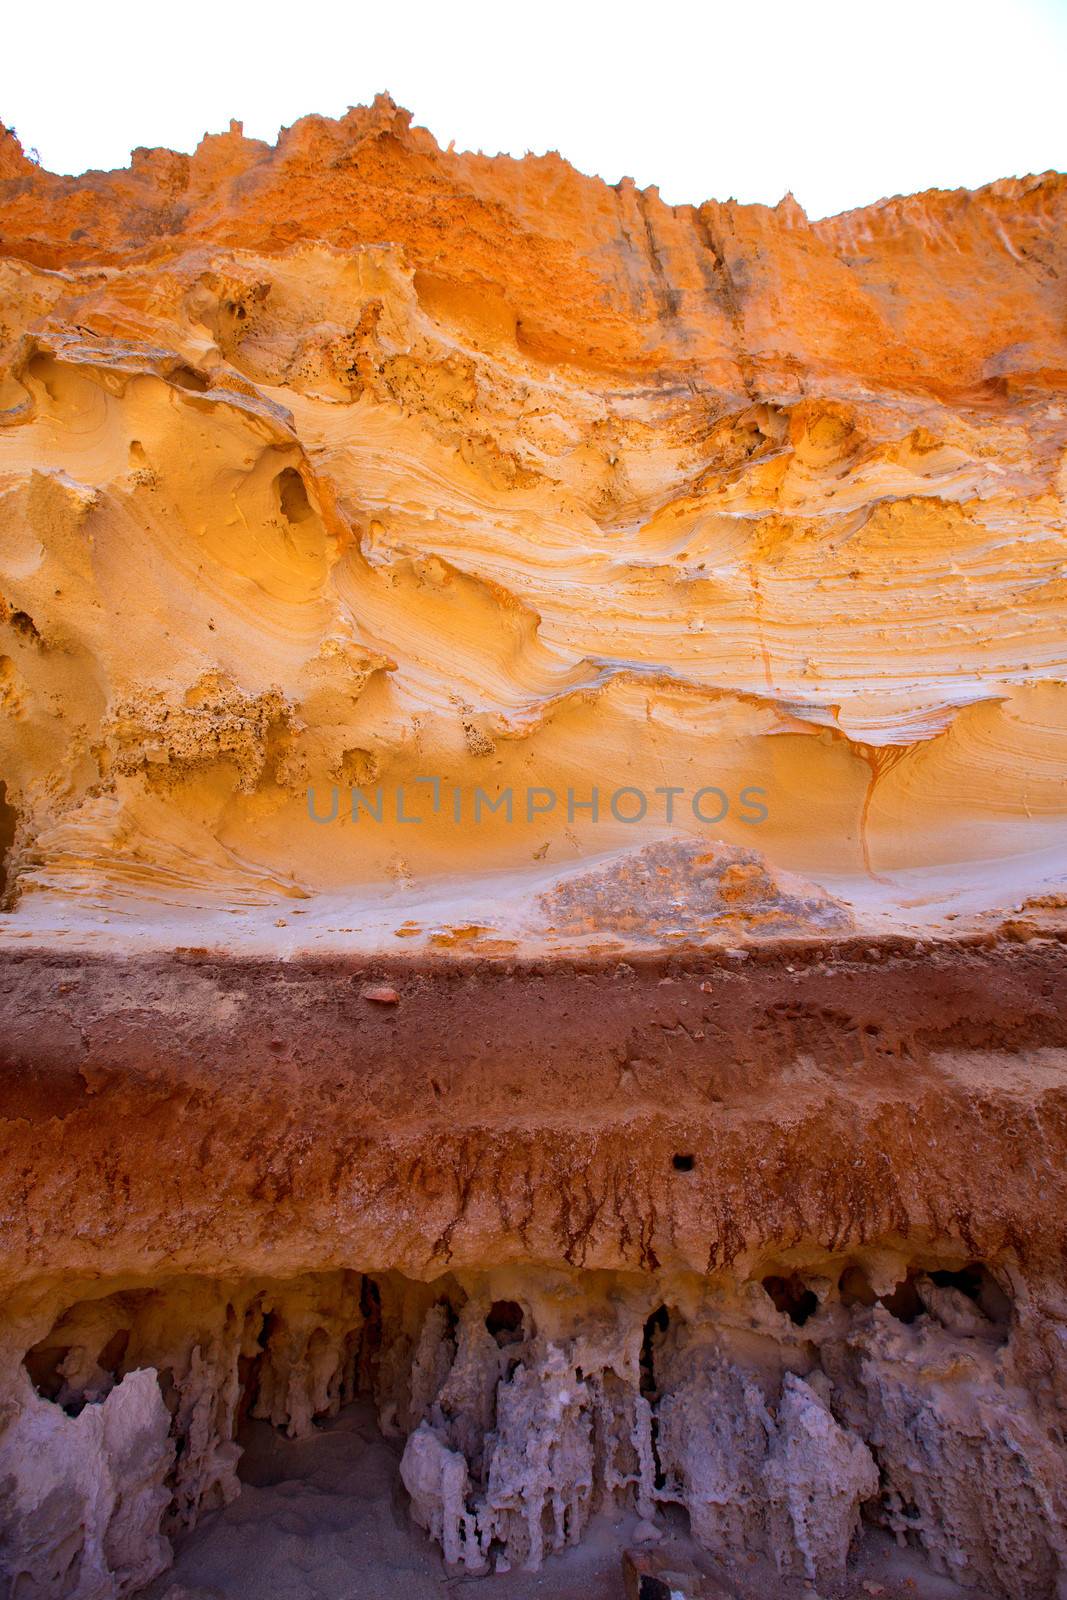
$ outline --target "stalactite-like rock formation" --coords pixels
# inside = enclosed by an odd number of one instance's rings
[[[188,156],[139,150],[128,171],[66,179],[43,172],[0,130],[0,1562],[14,1600],[118,1600],[158,1580],[209,1512],[236,1502],[246,1430],[260,1423],[302,1439],[349,1406],[372,1402],[413,1517],[466,1576],[559,1567],[605,1515],[676,1526],[735,1584],[844,1585],[878,1529],[959,1587],[1013,1600],[1067,1595],[1067,975],[1066,180],[1055,174],[903,199],[811,224],[796,205],[666,207],[654,192],[582,177],[555,156],[518,162],[444,153],[385,98],[336,122],[305,118],[269,148],[232,129]]]
[[[766,1553],[781,1574],[817,1581],[842,1573],[865,1504],[887,1526],[917,1539],[935,1570],[991,1591],[1026,1597],[1052,1594],[1066,1552],[1062,1461],[1007,1345],[1010,1298],[981,1265],[925,1272],[885,1253],[869,1275],[857,1260],[812,1262],[807,1271],[717,1290],[694,1278],[509,1270],[416,1283],[393,1274],[376,1279],[342,1271],[281,1281],[174,1279],[69,1305],[26,1355],[0,1462],[13,1483],[10,1570],[30,1593],[98,1594],[110,1581],[126,1591],[165,1568],[170,1535],[239,1493],[233,1435],[241,1405],[297,1438],[370,1387],[385,1431],[406,1437],[400,1469],[416,1520],[439,1540],[447,1561],[481,1574],[494,1562],[533,1567],[579,1540],[593,1511],[618,1500],[649,1518],[661,1504],[684,1506],[697,1542],[716,1552]],[[78,1568],[71,1564],[71,1528],[86,1532]],[[523,1294],[522,1300],[494,1299],[499,1289]]]

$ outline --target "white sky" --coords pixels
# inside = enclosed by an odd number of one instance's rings
[[[336,116],[385,88],[445,145],[515,154],[557,148],[582,171],[658,185],[669,204],[731,197],[775,203],[790,188],[812,218],[925,187],[975,186],[1000,176],[1067,167],[1067,0],[706,0],[701,4],[587,0],[372,0],[330,5],[319,0],[139,0],[24,0],[8,7],[0,28],[0,116],[56,172],[128,165],[131,147],[161,145],[189,152],[205,131],[223,131],[232,117],[244,120],[246,134],[274,141],[278,128],[312,111]]]

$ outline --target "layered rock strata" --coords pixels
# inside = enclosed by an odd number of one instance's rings
[[[451,958],[439,966],[235,962],[195,955],[118,959],[28,952],[3,964],[6,1428],[0,1450],[8,1565],[34,1595],[130,1593],[168,1559],[167,1539],[237,1493],[239,1419],[252,1414],[298,1435],[358,1394],[374,1394],[384,1431],[406,1440],[401,1469],[415,1517],[468,1572],[539,1562],[576,1540],[597,1508],[684,1506],[695,1538],[726,1562],[762,1550],[784,1575],[815,1580],[841,1572],[864,1517],[919,1547],[935,1569],[991,1595],[1055,1595],[1063,1563],[1067,1375],[1062,1224],[1067,1147],[1063,946],[1056,940],[895,951],[830,940],[755,954],[519,966]],[[123,1474],[120,1517],[98,1486]]]
[[[903,199],[811,224],[796,205],[665,207],[656,193],[582,177],[555,156],[518,162],[443,152],[385,98],[339,121],[306,118],[268,148],[232,128],[188,156],[138,150],[128,171],[57,178],[0,132],[0,1562],[14,1600],[117,1600],[153,1582],[204,1515],[239,1494],[242,1431],[256,1418],[299,1438],[358,1398],[373,1400],[417,1524],[466,1577],[551,1567],[603,1511],[676,1517],[744,1595],[749,1555],[786,1586],[843,1584],[872,1526],[913,1548],[942,1580],[1011,1600],[1067,1595],[1067,1038],[1065,581],[1067,181],[1055,174]]]

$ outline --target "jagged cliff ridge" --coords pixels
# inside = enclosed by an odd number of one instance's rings
[[[237,1492],[240,1431],[256,1416],[299,1435],[361,1394],[397,1440],[414,1516],[466,1571],[531,1565],[581,1539],[595,1514],[686,1509],[693,1538],[743,1582],[750,1552],[793,1582],[835,1583],[873,1526],[889,1529],[939,1572],[988,1594],[1054,1595],[1065,1557],[1067,1029],[1062,928],[1067,759],[1064,551],[1067,181],[1057,175],[890,202],[812,226],[795,205],[665,208],[654,194],[581,177],[556,158],[515,162],[446,154],[385,99],[336,123],[309,117],[268,148],[232,129],[191,156],[139,151],[128,172],[54,178],[0,141],[0,796],[6,909],[0,918],[3,1137],[1,1559],[20,1598],[132,1594],[170,1562],[172,1537]]]

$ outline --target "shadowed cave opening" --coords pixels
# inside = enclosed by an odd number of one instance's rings
[[[271,1340],[278,1330],[278,1318],[273,1312],[267,1312],[263,1316],[255,1341],[255,1347],[251,1354],[242,1352],[238,1359],[238,1380],[240,1395],[236,1417],[236,1436],[240,1438],[241,1430],[249,1422],[252,1406],[258,1395],[265,1356]]]
[[[640,1367],[640,1392],[646,1396],[655,1396],[658,1392],[655,1369],[655,1356],[658,1346],[662,1344],[670,1325],[670,1315],[666,1305],[661,1305],[652,1312],[644,1323],[639,1363]]]
[[[99,1403],[137,1364],[156,1364],[163,1389],[166,1368],[154,1362],[155,1350],[145,1349],[145,1332],[152,1329],[158,1343],[160,1314],[168,1290],[144,1288],[74,1303],[56,1321],[52,1330],[25,1353],[24,1365],[36,1393],[75,1417],[86,1404]],[[847,1262],[838,1275],[838,1294],[843,1307],[863,1311],[878,1306],[907,1325],[930,1313],[919,1291],[923,1282],[956,1291],[977,1308],[985,1322],[1003,1338],[1010,1325],[1013,1304],[987,1266],[974,1261],[962,1268],[911,1267],[890,1293],[877,1296],[862,1265]],[[235,1375],[240,1397],[236,1415],[238,1422],[254,1410],[274,1351],[314,1366],[326,1363],[328,1339],[338,1337],[324,1327],[294,1329],[283,1307],[268,1304],[273,1294],[285,1295],[284,1283],[255,1297],[244,1315],[250,1323],[237,1356]],[[381,1284],[371,1275],[350,1273],[353,1329],[344,1336],[356,1351],[347,1383],[339,1381],[349,1399],[370,1394],[383,1354],[384,1328]],[[819,1298],[796,1271],[790,1275],[768,1274],[758,1281],[773,1305],[799,1329],[819,1310]],[[639,1359],[639,1393],[654,1399],[662,1392],[656,1362],[673,1323],[667,1304],[659,1304],[643,1322]],[[481,1321],[500,1351],[523,1346],[531,1336],[528,1314],[516,1300],[498,1298],[490,1302]],[[443,1337],[454,1345],[466,1294],[455,1284],[426,1302],[440,1314]],[[323,1409],[336,1409],[337,1383],[321,1390]],[[233,1323],[240,1314],[229,1305],[226,1320]],[[511,1359],[502,1370],[510,1376],[517,1364]]]
[[[818,1297],[803,1282],[799,1275],[795,1273],[787,1277],[771,1274],[762,1279],[762,1287],[778,1311],[787,1315],[795,1325],[802,1326],[818,1308]]]
[[[79,1415],[85,1405],[102,1401],[118,1378],[130,1336],[129,1328],[118,1328],[101,1346],[94,1359],[94,1365],[103,1376],[95,1390],[91,1387],[72,1398],[64,1400],[63,1396],[69,1386],[67,1368],[76,1347],[69,1345],[39,1345],[27,1352],[23,1361],[37,1394],[59,1405],[71,1418]]]
[[[988,1320],[999,1328],[1006,1328],[1010,1322],[1012,1306],[1009,1297],[986,1266],[980,1263],[972,1263],[965,1268],[958,1270],[932,1270],[929,1275],[933,1282],[940,1287],[955,1288],[967,1298],[973,1301]]]
[[[134,1290],[112,1295],[99,1302],[76,1302],[57,1321],[51,1332],[24,1355],[24,1365],[37,1394],[59,1406],[68,1416],[77,1417],[85,1406],[102,1402],[133,1364],[127,1359],[134,1327],[146,1315],[152,1302],[152,1290]]]
[[[666,1338],[671,1324],[670,1314],[666,1305],[660,1305],[644,1322],[639,1362],[639,1391],[644,1400],[654,1406],[660,1395],[656,1371],[656,1354]],[[666,1481],[659,1450],[659,1420],[654,1414],[650,1426],[650,1445],[653,1462],[653,1485],[658,1490],[662,1490]]]
[[[843,1304],[873,1305],[877,1301],[899,1321],[911,1325],[928,1310],[921,1292],[921,1280],[925,1279],[937,1288],[955,1291],[976,1307],[982,1316],[1001,1337],[1006,1337],[1011,1320],[1012,1304],[1008,1295],[988,1268],[983,1263],[971,1263],[962,1268],[911,1268],[890,1293],[878,1297],[860,1268],[848,1267],[838,1282]]]
[[[493,1302],[485,1318],[485,1327],[495,1340],[499,1347],[524,1342],[524,1315],[521,1307],[516,1302],[501,1300]]]
[[[278,474],[275,483],[281,512],[290,523],[296,525],[304,522],[314,514],[303,479],[295,468],[287,467]]]
[[[898,1320],[906,1324],[911,1324],[922,1314],[923,1308],[918,1292],[914,1274],[910,1273],[899,1282],[891,1293],[880,1297],[880,1303]]]

